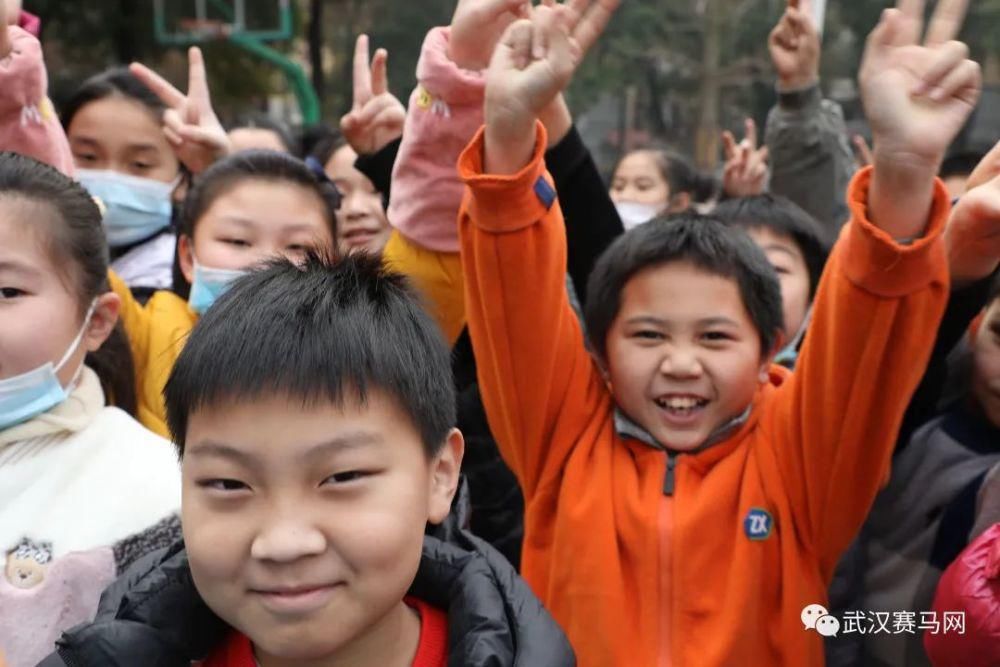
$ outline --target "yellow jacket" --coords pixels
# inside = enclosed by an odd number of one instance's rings
[[[114,272],[109,272],[109,279],[113,290],[122,300],[121,320],[128,336],[135,367],[138,419],[143,425],[156,433],[169,438],[162,392],[170,373],[188,335],[198,319],[198,315],[191,310],[185,300],[172,292],[162,291],[155,292],[145,306],[136,301],[128,287]]]

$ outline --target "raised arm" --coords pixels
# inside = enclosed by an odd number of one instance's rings
[[[778,76],[777,87],[778,103],[769,113],[765,131],[765,142],[770,149],[771,163],[770,191],[790,198],[834,233],[849,219],[846,197],[847,186],[855,170],[855,162],[847,140],[847,131],[840,105],[823,98],[819,83],[820,38],[811,18],[809,0],[790,0],[787,9],[769,37],[769,51]]]
[[[962,23],[965,0],[941,0],[921,45],[923,0],[901,0],[897,9],[887,10],[869,38],[859,77],[864,106],[875,137],[874,166],[855,177],[849,192],[852,217],[830,259],[814,304],[814,317],[795,371],[782,387],[763,423],[774,433],[772,454],[791,498],[799,529],[821,558],[824,575],[830,575],[837,558],[856,533],[885,478],[904,411],[922,376],[947,299],[949,273],[942,233],[949,214],[948,195],[935,175],[945,152],[977,101],[981,81],[977,64],[967,60],[965,46],[952,40]]]
[[[618,2],[574,0],[558,7],[538,6],[531,20],[518,21],[508,29],[494,53],[487,79],[484,129],[462,155],[458,167],[468,186],[460,222],[468,317],[484,404],[501,451],[520,481],[528,502],[540,485],[557,474],[577,435],[568,430],[588,420],[581,416],[611,409],[611,400],[585,347],[582,333],[565,291],[566,243],[561,212],[542,159],[548,140],[538,116],[565,86],[583,54],[576,36],[600,33]]]
[[[73,162],[67,139],[57,117],[53,106],[47,95],[48,79],[40,43],[34,36],[17,26],[8,24],[6,0],[0,0],[0,151],[13,151],[49,164],[70,176],[74,174]]]

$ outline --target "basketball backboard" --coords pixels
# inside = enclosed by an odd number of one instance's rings
[[[242,36],[261,41],[277,41],[292,38],[292,22],[290,0],[154,0],[155,33],[157,41],[163,44],[190,45],[233,36]]]

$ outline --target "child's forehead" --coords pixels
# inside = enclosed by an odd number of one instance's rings
[[[622,292],[620,313],[633,313],[637,311],[654,311],[664,319],[697,317],[703,319],[716,315],[729,317],[739,314],[741,319],[747,314],[737,278],[695,264],[686,260],[679,260],[646,267],[635,274],[627,281]]]
[[[419,434],[393,398],[380,390],[368,391],[363,398],[357,390],[347,389],[338,401],[328,397],[301,397],[279,393],[214,401],[201,406],[191,413],[188,424],[186,455],[197,453],[200,444],[223,444],[231,448],[247,450],[257,454],[282,456],[309,452],[330,453],[365,448],[402,446],[412,440],[419,443]]]
[[[55,260],[50,256],[59,223],[56,211],[47,203],[19,195],[7,196],[0,194],[0,260],[6,265],[19,265],[49,271],[55,268]]]

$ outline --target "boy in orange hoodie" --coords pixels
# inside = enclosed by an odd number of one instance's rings
[[[963,22],[963,0],[941,0],[921,46],[923,1],[905,0],[886,12],[869,40],[859,79],[875,139],[875,164],[856,177],[848,195],[853,217],[832,254],[816,296],[813,321],[794,375],[770,364],[780,342],[781,306],[777,280],[766,259],[744,233],[703,217],[654,222],[628,233],[611,246],[592,274],[585,319],[596,360],[589,353],[565,292],[566,247],[561,214],[542,159],[547,139],[537,114],[567,83],[580,57],[576,43],[602,28],[616,0],[569,0],[565,5],[537,7],[531,19],[513,23],[496,49],[487,78],[485,125],[458,161],[467,189],[459,224],[467,310],[485,408],[501,450],[522,484],[526,507],[523,574],[569,635],[581,665],[821,666],[822,637],[803,627],[804,607],[823,603],[836,560],[860,526],[887,470],[901,416],[926,364],[947,297],[948,267],[941,232],[949,210],[947,193],[934,177],[944,152],[978,99],[981,75],[962,44],[951,41]]]

